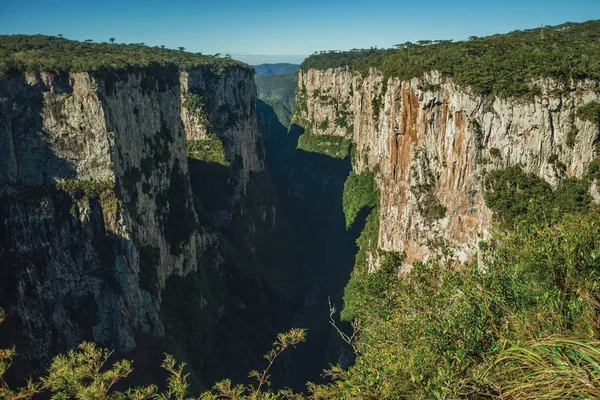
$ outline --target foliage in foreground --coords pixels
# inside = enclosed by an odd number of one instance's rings
[[[144,400],[148,399],[165,400],[192,400],[189,394],[190,386],[188,382],[189,374],[185,372],[185,364],[179,364],[171,355],[166,355],[162,366],[168,373],[165,390],[160,392],[156,385],[134,388],[116,389],[117,386],[123,387],[122,382],[133,370],[131,361],[123,360],[113,363],[107,362],[112,352],[99,348],[94,343],[84,342],[75,350],[71,350],[66,354],[55,357],[46,375],[37,381],[29,380],[26,386],[18,389],[10,389],[4,380],[4,376],[10,366],[15,353],[14,349],[0,349],[0,398],[8,400],[30,399],[38,393],[52,393],[52,399],[63,400],[73,399],[84,400]],[[262,372],[252,371],[249,376],[256,378],[257,385],[233,385],[229,379],[217,383],[212,390],[201,394],[197,400],[230,399],[270,399],[295,398],[294,394],[287,391],[270,391],[269,373],[274,362],[284,351],[305,341],[306,331],[302,329],[292,329],[288,332],[278,335],[271,351],[265,355],[268,365]],[[0,324],[4,317],[4,312],[0,309]]]
[[[441,249],[437,257],[425,263],[417,263],[409,274],[401,279],[397,278],[402,261],[402,255],[387,254],[379,271],[372,273],[356,271],[345,291],[343,316],[359,325],[358,356],[355,365],[346,370],[335,367],[328,371],[334,383],[314,388],[315,394],[328,398],[484,398],[498,396],[502,398],[561,398],[568,388],[581,390],[582,398],[597,398],[593,394],[600,390],[600,371],[597,367],[598,338],[600,251],[600,215],[597,210],[567,214],[545,209],[543,203],[534,203],[529,210],[543,216],[534,221],[524,219],[516,222],[512,232],[498,232],[495,243],[480,243],[487,250],[482,263],[460,264],[448,249]],[[537,353],[541,361],[537,364],[518,355]],[[557,379],[555,386],[546,384],[550,379]]]
[[[419,77],[432,70],[438,70],[444,75],[452,77],[456,83],[469,86],[477,93],[491,93],[501,96],[522,96],[536,94],[540,89],[530,82],[540,77],[550,77],[568,85],[571,79],[588,79],[597,80],[600,75],[600,20],[581,23],[565,23],[561,25],[514,31],[506,34],[498,34],[486,37],[472,37],[467,41],[454,42],[446,40],[425,40],[414,43],[408,42],[396,45],[394,49],[355,49],[343,52],[332,51],[313,54],[301,64],[301,70],[347,67],[364,75],[368,73],[370,68],[376,68],[386,77],[397,77],[403,79]]]

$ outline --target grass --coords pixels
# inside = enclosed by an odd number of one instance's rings
[[[576,337],[551,336],[519,345],[515,345],[500,353],[494,364],[494,371],[491,377],[491,381],[501,383],[498,397],[503,400],[524,399],[565,399],[569,398],[594,399],[600,398],[600,342],[596,340],[586,340]]]

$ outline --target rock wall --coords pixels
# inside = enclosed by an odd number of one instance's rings
[[[239,157],[244,173],[241,181],[244,188],[247,183],[251,172],[259,172],[264,170],[264,157],[257,126],[256,107],[256,90],[252,72],[240,69],[233,69],[220,76],[207,69],[197,69],[181,73],[181,92],[184,99],[181,114],[186,133],[188,139],[205,139],[209,133],[215,133],[223,143],[228,160],[232,165]],[[206,117],[185,106],[185,98],[187,94],[201,95]]]
[[[381,73],[373,69],[365,76],[340,68],[336,69],[299,71],[295,121],[309,133],[344,136],[353,140],[356,152],[353,162],[355,171],[378,170],[376,179],[381,192],[379,246],[382,250],[406,251],[409,263],[428,258],[431,248],[430,243],[443,241],[454,246],[463,261],[473,257],[479,240],[488,238],[492,213],[485,205],[482,193],[482,178],[486,171],[520,165],[527,171],[535,173],[555,186],[566,177],[581,177],[595,154],[595,145],[599,132],[598,125],[576,117],[576,108],[600,97],[593,81],[577,81],[567,88],[547,78],[532,82],[540,88],[540,94],[532,98],[499,98],[474,94],[468,87],[458,87],[452,80],[433,71],[420,78],[403,81],[391,78],[385,82]],[[441,216],[439,204],[446,210]]]
[[[17,376],[41,372],[53,355],[76,345],[83,340],[91,340],[122,353],[133,351],[144,338],[161,338],[164,332],[161,316],[162,292],[170,278],[208,269],[216,276],[224,260],[218,249],[218,235],[210,223],[198,219],[203,205],[196,204],[191,188],[186,151],[186,137],[202,137],[201,121],[195,121],[182,106],[183,95],[189,90],[202,91],[208,104],[207,116],[214,132],[223,139],[227,156],[235,165],[235,202],[239,202],[252,173],[264,171],[263,158],[256,122],[253,75],[249,69],[231,68],[218,74],[207,67],[180,73],[175,67],[153,67],[132,70],[51,74],[27,74],[0,81],[0,306],[7,311],[8,317],[0,332],[0,345],[15,346],[20,350],[13,372]],[[206,293],[194,293],[204,308],[222,309],[206,287]],[[255,223],[267,224],[267,214],[252,218]],[[261,208],[271,210],[273,204],[266,204]]]

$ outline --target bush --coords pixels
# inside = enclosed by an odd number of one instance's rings
[[[406,277],[398,280],[397,273],[403,260],[401,254],[385,257],[380,270],[372,274],[354,273],[345,291],[343,317],[354,319],[359,336],[357,361],[348,370],[333,367],[328,373],[333,380],[330,384],[311,387],[316,398],[351,398],[358,392],[362,398],[483,398],[487,395],[503,398],[533,398],[537,396],[507,396],[520,382],[533,393],[560,393],[560,387],[549,382],[570,382],[563,387],[586,388],[582,393],[597,393],[600,388],[600,369],[594,367],[600,348],[597,341],[590,340],[595,334],[598,313],[594,297],[600,282],[597,275],[598,249],[600,245],[600,215],[596,212],[557,214],[546,208],[542,211],[529,207],[525,212],[543,216],[537,220],[526,216],[515,220],[515,231],[499,233],[499,241],[488,242],[481,264],[460,265],[447,251],[425,263],[417,263]],[[542,339],[541,344],[555,346],[548,352],[538,345],[539,351],[554,369],[533,368],[514,356],[514,348],[534,337],[549,338],[558,336],[579,338],[573,341]]]
[[[532,173],[526,173],[519,167],[510,167],[509,169],[490,172],[485,179],[485,187],[484,196],[486,204],[494,213],[497,219],[506,224],[510,225],[514,219],[523,214],[527,211],[530,201],[535,199],[541,202],[550,201],[552,197],[552,191],[549,185],[543,180]]]
[[[489,153],[492,158],[501,159],[502,157],[501,151],[499,149],[494,147],[495,148],[490,148]]]
[[[56,190],[65,192],[75,199],[92,198],[100,200],[104,211],[110,213],[117,213],[122,207],[122,203],[117,197],[115,190],[115,186],[114,182],[106,181],[84,180],[64,180],[56,183]],[[71,214],[75,215],[74,205],[71,210]]]
[[[590,180],[594,175],[596,160],[590,164],[587,174],[581,179],[573,178],[566,179],[553,191],[545,181],[532,173],[525,173],[520,167],[514,166],[507,169],[490,172],[485,179],[485,185],[484,196],[486,204],[494,213],[495,217],[506,227],[510,227],[516,218],[523,215],[527,215],[532,218],[541,217],[534,211],[527,211],[532,203],[539,205],[544,204],[550,209],[555,209],[564,212],[579,212],[589,210],[591,199],[589,194]],[[551,155],[547,161],[554,163],[556,169],[565,165],[560,163],[556,155]],[[542,210],[541,206],[536,208]]]

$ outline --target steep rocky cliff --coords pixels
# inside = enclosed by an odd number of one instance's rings
[[[261,329],[274,320],[262,303],[274,296],[287,301],[294,296],[272,289],[283,279],[281,270],[256,269],[256,264],[271,255],[260,235],[279,234],[276,199],[267,192],[273,188],[264,167],[262,146],[257,131],[253,71],[248,67],[229,67],[219,71],[209,67],[192,68],[183,73],[169,65],[89,72],[23,74],[0,80],[0,305],[9,315],[0,335],[3,345],[15,345],[20,353],[12,373],[19,377],[39,372],[57,352],[68,349],[87,339],[122,353],[136,352],[144,357],[144,345],[159,354],[162,349],[183,353],[207,383],[222,371],[210,362],[248,343],[238,339],[238,347],[226,345],[233,340],[227,326],[237,327],[242,335],[250,329]],[[222,141],[228,162],[215,191],[214,176],[208,176],[221,166],[186,158],[186,139],[204,140],[207,128]],[[202,113],[187,107],[186,94],[200,94],[205,107]],[[250,356],[264,348],[255,340],[248,340]],[[207,358],[195,361],[189,348],[192,344]],[[238,236],[226,233],[236,225],[246,240],[233,241]],[[250,314],[239,324],[229,322],[239,314]],[[234,292],[244,282],[252,285],[244,291]],[[215,348],[215,341],[225,341],[224,347]],[[248,298],[255,299],[255,305],[244,305]],[[209,204],[216,198],[224,204]]]
[[[343,68],[300,70],[295,120],[308,134],[343,136],[354,142],[353,168],[358,172],[374,169],[380,194],[378,248],[390,251],[406,251],[408,263],[426,259],[433,243],[447,243],[454,247],[462,261],[474,257],[478,241],[489,238],[492,213],[485,204],[482,192],[485,172],[516,165],[543,178],[555,186],[567,177],[581,177],[590,161],[595,157],[595,145],[599,132],[597,123],[578,118],[576,111],[581,105],[600,98],[595,82],[587,80],[575,81],[566,86],[549,79],[540,79],[530,84],[539,87],[538,93],[528,97],[503,98],[476,94],[467,86],[460,86],[436,71],[405,81],[395,78],[384,79],[383,75],[372,68],[367,76]],[[371,268],[377,267],[377,256],[371,261]]]

